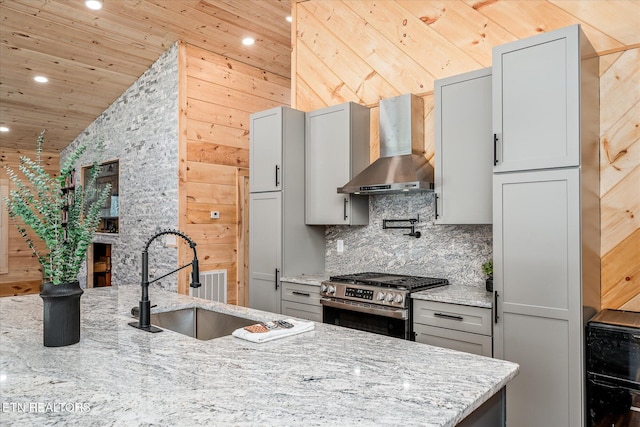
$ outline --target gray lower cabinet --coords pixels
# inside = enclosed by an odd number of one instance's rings
[[[281,304],[282,314],[289,316],[310,320],[318,322],[322,322],[322,306],[320,302],[319,288],[318,286],[281,281],[282,289],[282,300]]]
[[[582,263],[592,264],[586,268],[598,269],[599,260],[594,253],[591,259],[583,259],[581,237],[580,168],[566,168],[562,169],[494,175],[495,223],[500,225],[494,227],[494,290],[496,294],[498,322],[494,326],[495,357],[519,363],[521,372],[508,386],[507,415],[518,425],[528,426],[549,425],[582,426],[584,360],[583,305],[589,305],[588,299],[583,298]],[[586,282],[599,282],[599,273],[593,270],[593,275],[584,276]],[[598,294],[599,285],[590,288]]]
[[[413,323],[416,342],[438,346],[480,355],[492,357],[492,332],[491,315],[492,311],[490,308],[476,307],[422,300],[413,300]]]
[[[282,252],[282,192],[267,192],[263,193],[250,193],[250,210],[251,214],[250,223],[250,250],[249,271],[250,277],[249,298],[250,308],[279,313],[281,297],[279,278],[282,264],[281,256]]]
[[[490,68],[479,70],[434,81],[435,103],[435,223],[440,224],[492,224],[492,201],[493,153],[491,103],[492,74]]]
[[[368,197],[349,194],[337,194],[337,188],[342,186],[369,165],[370,114],[369,108],[351,102],[313,111],[306,113],[305,162],[305,182],[306,223],[312,225],[368,225]]]

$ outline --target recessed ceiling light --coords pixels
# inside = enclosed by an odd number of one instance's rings
[[[254,39],[250,37],[247,37],[242,40],[243,45],[250,46],[248,45],[253,45],[255,43],[255,39]]]
[[[48,78],[44,76],[35,76],[34,79],[36,82],[41,83],[46,83],[48,82]]]
[[[85,3],[86,7],[93,10],[100,10],[102,7],[102,1],[100,0],[86,0]]]
[[[9,132],[9,128],[5,126],[0,126],[0,132]]]
[[[287,15],[286,20],[291,23],[292,21],[292,16],[288,16]]]

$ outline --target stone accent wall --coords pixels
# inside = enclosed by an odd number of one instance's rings
[[[85,167],[98,158],[101,162],[119,159],[119,234],[96,234],[93,242],[108,243],[112,245],[112,285],[139,285],[141,281],[141,254],[148,239],[158,231],[169,228],[176,229],[178,222],[178,47],[177,42],[166,52],[71,144],[62,152],[61,159],[65,158],[76,145],[86,142],[90,147],[79,163]],[[149,250],[149,278],[158,277],[177,267],[177,247],[165,247],[163,237],[152,243]],[[151,286],[177,291],[177,276],[173,275]],[[104,153],[97,153],[94,145],[97,140],[103,140],[105,148]],[[82,286],[86,288],[86,266],[78,277]]]
[[[331,274],[342,274],[369,271],[447,278],[453,283],[471,286],[485,287],[485,277],[481,270],[481,263],[492,258],[492,225],[437,225],[433,223],[434,214],[433,209],[434,193],[414,193],[409,194],[369,196],[369,226],[327,226],[326,269]],[[416,218],[419,214],[419,221],[414,228],[423,234],[418,238],[403,235],[410,230],[382,229],[383,219],[399,219]],[[339,239],[344,241],[344,253],[337,253],[337,243]]]

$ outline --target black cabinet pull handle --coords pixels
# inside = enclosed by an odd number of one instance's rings
[[[344,198],[343,208],[344,212],[344,220],[347,220],[348,217],[347,212],[347,207],[348,199],[346,198]]]
[[[498,310],[498,298],[499,296],[497,291],[495,291],[494,294],[494,323],[497,324],[499,319]]]
[[[498,164],[497,153],[497,145],[498,139],[497,134],[494,134],[494,139],[493,143],[494,151],[494,166]]]
[[[292,294],[301,296],[310,297],[310,293],[303,292],[297,291],[292,291]]]
[[[443,313],[436,312],[435,314],[434,312],[434,316],[444,318],[453,320],[462,321],[464,317],[456,315],[451,315]]]
[[[438,211],[438,201],[439,197],[438,197],[437,193],[434,194],[435,198],[435,219],[438,219],[439,216]]]
[[[277,165],[275,165],[275,183],[276,187],[280,185],[279,175],[280,167]]]
[[[277,267],[275,270],[275,289],[278,290],[279,286],[279,270]]]

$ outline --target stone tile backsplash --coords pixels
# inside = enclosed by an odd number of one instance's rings
[[[342,274],[366,271],[373,271],[447,278],[453,283],[473,286],[484,287],[485,277],[481,270],[481,264],[492,257],[492,225],[435,225],[433,208],[434,196],[432,192],[369,196],[370,220],[368,226],[328,226],[326,230],[327,243],[326,250],[326,270],[332,274]],[[402,235],[410,230],[382,229],[383,219],[405,219],[418,217],[419,221],[414,228],[422,234],[419,238]],[[337,253],[337,240],[344,240],[344,253]]]

